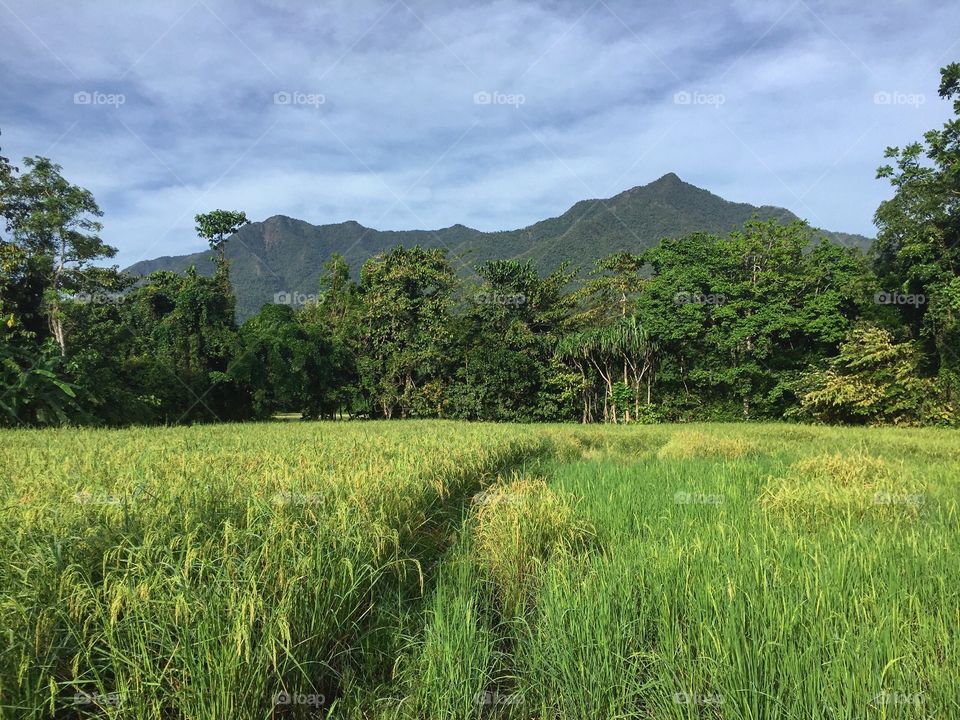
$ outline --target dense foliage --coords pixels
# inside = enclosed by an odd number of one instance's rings
[[[239,327],[226,247],[232,234],[248,222],[244,212],[219,210],[197,217],[197,232],[214,250],[214,275],[158,271],[139,281],[96,264],[117,252],[98,238],[100,210],[91,193],[66,181],[59,166],[44,158],[26,158],[22,172],[0,157],[0,209],[6,234],[0,237],[0,423],[29,425],[74,422],[117,424],[241,420],[290,411],[308,417],[437,417],[508,421],[652,422],[657,420],[802,418],[839,423],[955,423],[960,389],[960,64],[942,69],[941,96],[953,102],[956,117],[918,143],[886,152],[896,165],[879,168],[896,192],[877,210],[878,237],[869,257],[831,242],[802,222],[755,218],[727,235],[696,232],[669,238],[639,254],[620,252],[601,258],[585,275],[564,265],[547,274],[533,260],[487,260],[465,281],[443,248],[401,245],[365,260],[355,281],[345,259],[335,254],[327,263],[314,296],[282,293]]]

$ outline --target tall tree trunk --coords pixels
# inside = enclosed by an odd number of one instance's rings
[[[60,349],[62,358],[66,353],[65,335],[63,327],[62,310],[60,303],[60,283],[65,267],[66,241],[61,231],[60,236],[60,247],[57,265],[54,271],[53,282],[53,293],[52,304],[49,315],[49,327]]]
[[[581,388],[583,404],[582,424],[586,424],[588,419],[588,401],[589,391],[586,374],[582,366],[578,361],[577,365],[580,370],[582,383],[581,384]]]
[[[62,358],[66,353],[66,349],[65,336],[63,327],[60,307],[59,302],[51,308],[49,323],[49,327],[60,349]]]

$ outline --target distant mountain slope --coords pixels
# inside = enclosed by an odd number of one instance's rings
[[[237,296],[238,314],[243,319],[257,312],[262,304],[273,301],[275,292],[315,293],[323,263],[334,253],[343,254],[355,273],[367,258],[397,245],[447,248],[458,267],[465,268],[495,258],[531,258],[541,270],[551,270],[564,261],[588,269],[596,259],[617,251],[640,252],[667,237],[677,237],[696,231],[723,233],[739,227],[753,216],[790,222],[797,216],[783,208],[729,202],[670,173],[648,185],[636,187],[607,199],[579,201],[562,215],[514,231],[483,232],[459,225],[434,231],[380,231],[364,227],[355,221],[319,226],[284,216],[276,216],[243,227],[228,243],[231,275]],[[214,272],[209,250],[191,255],[158,258],[133,264],[128,271],[139,276],[159,270],[184,271],[193,264],[204,275]],[[872,241],[864,236],[820,230],[834,242],[866,249]]]

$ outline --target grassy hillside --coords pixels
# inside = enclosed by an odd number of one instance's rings
[[[486,260],[505,258],[532,258],[541,270],[549,271],[565,261],[588,270],[596,259],[621,250],[640,252],[667,237],[676,237],[698,230],[722,233],[739,227],[754,215],[788,222],[797,218],[786,209],[729,202],[705,190],[684,182],[671,173],[648,185],[634,188],[608,199],[580,201],[563,214],[518,230],[486,233],[458,225],[435,231],[378,231],[353,222],[319,226],[279,215],[244,227],[229,241],[228,252],[238,303],[238,314],[244,318],[256,313],[262,304],[272,302],[275,292],[315,293],[322,265],[334,252],[344,255],[355,273],[366,259],[396,245],[448,248],[457,266],[464,270]],[[144,275],[160,269],[181,272],[193,264],[204,274],[213,274],[210,251],[191,255],[159,258],[134,264],[128,271]],[[841,244],[866,248],[870,240],[862,236],[821,231]]]

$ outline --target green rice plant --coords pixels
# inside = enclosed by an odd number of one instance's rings
[[[879,458],[889,439],[861,432],[810,429],[792,439],[776,428],[701,427],[696,432],[728,439],[740,432],[755,449],[736,458],[680,453],[669,459],[646,453],[627,464],[624,453],[585,441],[581,459],[554,467],[549,485],[595,532],[585,553],[551,553],[539,562],[531,596],[517,613],[492,626],[509,654],[497,666],[510,669],[505,685],[523,701],[491,708],[492,717],[529,718],[633,717],[638,718],[909,718],[950,717],[960,713],[960,693],[949,677],[960,660],[958,588],[949,582],[950,568],[960,557],[957,499],[960,486],[960,455],[953,455],[952,466],[917,452],[907,473],[898,458]],[[761,497],[773,487],[771,477],[814,487],[809,501],[816,506],[819,492],[854,493],[872,502],[876,491],[891,492],[890,506],[861,514],[837,511],[826,494],[817,526],[797,526],[795,510],[773,514]],[[894,493],[916,489],[916,476],[926,478],[927,505],[906,524],[889,522],[902,516]],[[490,528],[488,547],[508,546],[511,530]],[[915,442],[928,449],[944,438],[932,433],[914,433]],[[469,552],[482,564],[485,550],[475,546]]]
[[[463,500],[499,471],[546,449],[546,439],[511,427],[436,423],[303,424],[110,431],[70,430],[7,433],[0,465],[0,502],[5,518],[0,530],[0,611],[5,642],[0,650],[0,712],[5,717],[67,717],[101,713],[116,718],[209,718],[315,714],[336,708],[347,682],[373,684],[388,675],[401,645],[392,606],[422,596],[425,567],[440,557],[453,534],[443,526],[460,515]]]
[[[419,422],[261,424],[167,429],[6,431],[0,436],[0,718],[272,718],[562,720],[588,718],[744,718],[761,720],[960,717],[960,587],[953,579],[960,564],[960,439],[953,430],[847,429],[772,424],[600,427],[514,426]]]
[[[397,717],[466,719],[487,717],[490,709],[486,701],[494,676],[497,650],[495,633],[491,627],[490,598],[483,588],[482,575],[466,553],[461,549],[444,567],[425,611],[425,622],[421,637],[409,650],[415,659],[401,676],[407,694]]]
[[[637,708],[644,687],[645,659],[639,651],[650,616],[647,599],[637,595],[633,583],[623,581],[630,577],[632,568],[626,558],[606,554],[586,558],[556,557],[544,571],[533,608],[522,621],[516,623],[517,639],[515,653],[517,706],[511,717],[615,718],[627,716]]]

